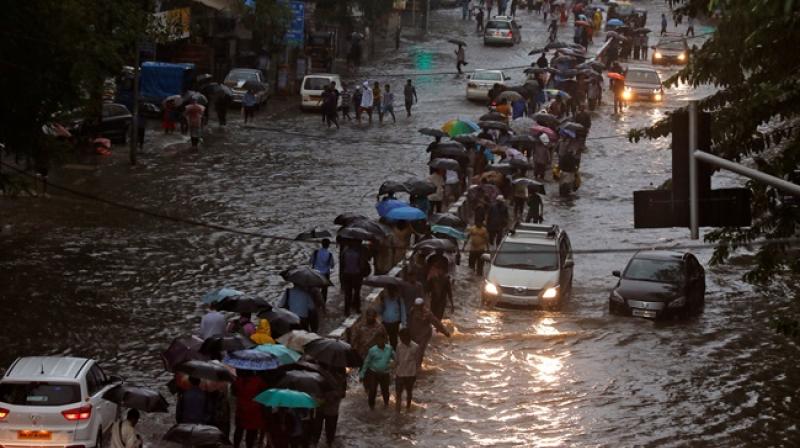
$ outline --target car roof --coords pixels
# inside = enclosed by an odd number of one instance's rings
[[[326,78],[340,78],[340,75],[336,74],[324,73],[314,73],[312,74],[306,75],[305,78],[315,77]]]
[[[86,358],[72,357],[40,356],[18,358],[10,367],[3,378],[5,380],[76,380],[84,368],[90,364],[91,360]]]
[[[663,250],[647,250],[638,252],[632,257],[638,259],[659,260],[668,261],[681,261],[687,253],[683,253],[675,251]]]
[[[503,242],[527,244],[533,244],[549,246],[556,246],[556,239],[552,238],[548,238],[545,234],[537,232],[527,232],[521,231],[512,235],[508,235]]]
[[[627,71],[638,71],[651,72],[658,73],[658,71],[650,67],[644,66],[630,66],[630,64],[627,68]]]
[[[260,70],[259,69],[245,68],[232,68],[229,73],[232,72],[260,72]]]
[[[491,18],[490,21],[503,21],[510,22],[514,20],[512,17],[506,16],[495,16]]]

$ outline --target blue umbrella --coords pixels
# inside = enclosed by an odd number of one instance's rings
[[[376,209],[379,215],[379,216],[383,217],[392,210],[396,208],[405,207],[411,206],[406,202],[395,199],[388,199],[379,202],[376,206]]]
[[[281,364],[276,356],[267,352],[253,349],[243,350],[228,353],[224,358],[223,363],[235,368],[244,370],[259,371],[273,370],[278,368]]]
[[[607,25],[616,26],[623,26],[624,24],[624,22],[622,20],[615,18],[612,19],[607,21]]]
[[[388,220],[395,221],[414,221],[425,220],[427,217],[426,213],[417,208],[408,206],[406,207],[401,207],[393,209],[387,213],[384,217]]]
[[[230,297],[242,296],[244,293],[237,290],[230,288],[224,287],[219,289],[213,290],[205,294],[202,298],[202,303],[209,304],[218,302]]]
[[[462,232],[452,227],[439,225],[434,225],[430,227],[433,234],[442,234],[454,238],[458,240],[466,240],[467,238],[464,232]]]
[[[269,354],[277,358],[277,359],[281,365],[296,363],[300,358],[301,354],[282,345],[278,344],[263,344],[256,347],[256,350]]]

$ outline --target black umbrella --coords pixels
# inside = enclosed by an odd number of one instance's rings
[[[615,28],[615,31],[618,33],[624,34],[628,32],[632,31],[631,27],[626,25],[625,25]]]
[[[382,183],[378,191],[378,195],[383,195],[391,193],[406,192],[408,191],[403,183],[396,181],[389,180]]]
[[[248,338],[246,338],[240,334],[232,334],[234,335],[212,336],[206,339],[200,348],[200,352],[209,355],[215,355],[223,351],[234,351],[250,349],[257,345]]]
[[[414,250],[430,250],[432,251],[441,249],[447,252],[455,252],[458,250],[456,245],[451,241],[447,239],[439,238],[430,238],[416,243],[413,247]]]
[[[178,424],[171,427],[163,437],[163,440],[172,442],[184,445],[200,447],[217,446],[221,445],[230,446],[231,444],[227,436],[221,430],[214,426],[197,424]]]
[[[438,137],[442,138],[448,136],[448,134],[439,129],[433,128],[423,128],[418,131],[421,134],[433,137]]]
[[[404,182],[404,184],[409,192],[410,193],[417,196],[426,196],[435,192],[437,189],[436,185],[427,180],[417,179],[409,179]]]
[[[278,381],[274,388],[289,389],[304,392],[315,397],[321,398],[327,392],[333,389],[334,385],[328,382],[324,376],[317,372],[300,370],[292,370],[286,372]]]
[[[442,158],[447,158],[459,160],[465,160],[469,158],[468,154],[465,148],[462,146],[454,147],[456,146],[442,146],[434,149],[431,153],[431,159]]]
[[[358,355],[348,343],[336,339],[325,338],[309,342],[304,348],[305,354],[313,358],[319,362],[334,367],[355,367],[360,365],[361,361]]]
[[[269,311],[259,313],[258,316],[269,321],[271,330],[271,335],[276,339],[285,334],[296,329],[301,329],[301,319],[295,314],[290,311],[283,308],[278,308],[276,307]]]
[[[581,75],[589,77],[599,77],[603,76],[599,72],[592,68],[587,68],[583,69],[580,69],[578,72],[579,75]]]
[[[531,50],[528,54],[528,55],[532,55],[540,53],[547,51],[547,49],[545,48],[538,48]]]
[[[360,220],[362,221],[357,221],[340,230],[337,234],[341,234],[345,229],[354,228],[365,230],[373,235],[376,239],[385,239],[392,235],[393,231],[391,227],[373,220]]]
[[[574,122],[566,122],[560,128],[565,129],[572,131],[577,135],[581,135],[583,136],[588,135],[588,130],[582,125],[578,123]]]
[[[509,175],[513,173],[517,168],[509,164],[503,163],[496,164],[490,165],[486,167],[485,171],[495,171],[505,175]]]
[[[569,64],[575,61],[575,59],[573,56],[563,55],[552,59],[551,64],[552,66],[556,66],[564,64]]]
[[[174,339],[166,350],[160,354],[166,371],[173,371],[174,367],[184,362],[191,360],[208,360],[208,357],[199,352],[204,340],[196,336],[191,335],[187,336],[182,336]]]
[[[380,239],[376,235],[369,231],[361,228],[355,227],[346,227],[341,229],[337,232],[337,236],[342,239],[353,240],[371,240]]]
[[[499,113],[495,111],[493,111],[486,114],[485,114],[479,118],[479,121],[494,121],[505,122],[506,118],[504,115]]]
[[[651,32],[652,32],[652,30],[648,28],[638,28],[632,31],[637,34],[647,34]]]
[[[566,43],[559,41],[555,41],[547,44],[544,48],[546,50],[558,49],[562,48],[566,48],[570,47],[570,45]]]
[[[551,114],[545,113],[538,113],[533,116],[534,120],[541,125],[554,128],[560,126],[560,120],[555,116]]]
[[[315,228],[308,231],[298,234],[295,238],[295,240],[302,241],[314,240],[324,238],[328,238],[332,237],[332,236],[329,230]]]
[[[301,266],[297,267],[293,266],[286,269],[280,273],[281,277],[285,280],[293,283],[298,286],[313,288],[314,287],[319,287],[330,286],[331,282],[323,275],[307,266]]]
[[[537,74],[546,73],[550,71],[546,69],[548,68],[533,67],[529,67],[531,68],[526,68],[524,71],[525,74]]]
[[[103,399],[113,402],[123,407],[131,408],[146,412],[168,412],[168,404],[165,398],[157,391],[149,388],[124,384],[120,384],[110,389],[103,394]]]
[[[437,213],[432,215],[429,221],[430,225],[439,225],[451,227],[460,230],[465,230],[467,226],[466,222],[456,215],[451,213]]]
[[[347,212],[349,213],[344,213],[339,215],[334,219],[333,223],[342,226],[346,226],[353,222],[360,220],[365,220],[370,219],[365,216],[358,214]]]
[[[271,309],[272,305],[264,299],[239,296],[229,297],[221,301],[216,303],[216,309],[222,311],[226,311],[238,313],[252,313]]]
[[[533,144],[539,140],[529,135],[513,135],[509,140],[510,145],[520,145]]]
[[[463,40],[455,39],[448,39],[448,42],[451,43],[462,46],[467,46],[467,45]]]
[[[464,146],[460,143],[456,141],[451,141],[447,142],[442,142],[428,148],[426,151],[431,152],[446,150],[465,150]]]
[[[206,96],[196,91],[190,90],[182,95],[182,104],[189,104],[193,99],[199,104],[206,106],[208,105],[208,100]]]
[[[435,169],[440,169],[456,171],[460,170],[460,166],[459,162],[453,159],[447,158],[436,158],[428,163],[428,166]]]
[[[517,169],[530,169],[533,167],[525,160],[516,158],[512,158],[509,162],[509,165]]]
[[[481,121],[477,124],[483,129],[496,129],[502,131],[508,131],[509,129],[507,124],[503,122],[493,121]]]
[[[564,70],[559,70],[556,74],[564,78],[570,78],[575,76],[578,74],[578,70],[572,69],[566,69]],[[564,82],[568,80],[564,80],[560,82]]]
[[[520,178],[516,179],[512,182],[515,186],[520,184],[524,185],[528,188],[534,189],[537,193],[545,195],[545,188],[544,184],[535,180],[527,178]]]
[[[400,288],[409,286],[409,283],[397,277],[389,275],[376,275],[372,276],[369,276],[364,279],[362,283],[367,286],[382,287],[396,287]]]
[[[463,134],[452,138],[452,140],[453,140],[460,143],[464,145],[468,145],[474,144],[477,142],[477,138],[475,135],[469,134]]]
[[[570,48],[578,50],[582,52],[586,52],[586,47],[583,46],[583,45],[575,43],[569,43],[566,45]]]
[[[191,360],[176,366],[175,371],[184,373],[192,377],[214,381],[234,382],[235,377],[228,368],[221,364],[213,362],[207,361]]]

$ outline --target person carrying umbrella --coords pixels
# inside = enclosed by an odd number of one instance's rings
[[[408,330],[412,340],[418,344],[419,348],[416,360],[418,370],[421,366],[425,351],[433,334],[433,327],[449,338],[451,335],[438,318],[437,319],[425,304],[424,298],[417,297],[409,313],[408,322]]]
[[[442,210],[442,205],[444,197],[444,191],[445,181],[440,169],[433,169],[428,179],[432,183],[436,186],[436,191],[428,195],[427,197],[430,202],[430,208],[426,211],[429,213],[440,213]]]
[[[235,418],[234,419],[235,427],[233,437],[233,447],[238,448],[244,437],[246,448],[252,448],[255,444],[259,432],[263,427],[263,409],[265,408],[253,399],[264,390],[268,386],[256,372],[248,370],[238,369],[236,379],[233,384],[233,393],[236,398]]]
[[[315,250],[312,254],[310,261],[311,267],[330,281],[331,271],[335,266],[334,258],[329,249],[331,240],[326,238],[321,241],[321,247]],[[327,302],[328,296],[328,286],[322,286],[321,289],[323,304]]]
[[[528,198],[528,189],[525,183],[520,182],[513,184],[513,208],[515,219],[519,220],[523,217],[524,208]],[[517,172],[514,177],[516,179],[525,178],[525,172]]]
[[[362,90],[361,95],[361,101],[360,106],[357,113],[357,119],[360,123],[360,117],[362,112],[366,112],[369,118],[369,124],[372,124],[372,120],[373,106],[374,102],[373,91],[369,87],[368,81],[364,81]]]
[[[484,11],[482,7],[477,7],[476,14],[475,12],[476,28],[476,33],[478,33],[483,32],[484,26]]]
[[[208,305],[208,310],[201,320],[200,327],[198,334],[200,338],[204,340],[214,336],[221,336],[225,335],[227,325],[225,316],[216,309],[216,305],[213,302]]]
[[[346,244],[340,252],[340,280],[341,288],[344,293],[344,314],[349,317],[351,310],[358,314],[361,312],[361,298],[360,294],[363,278],[370,274],[371,268],[369,262],[369,256],[366,250],[363,246],[360,241],[353,241]]]
[[[551,153],[549,145],[550,139],[546,133],[542,133],[534,143],[533,148],[533,154],[532,158],[534,166],[534,178],[543,180],[551,162]]]
[[[126,416],[125,420],[119,420],[113,424],[111,434],[110,448],[138,448],[142,447],[143,443],[140,435],[136,432],[135,428],[140,418],[140,412],[136,409],[129,409]]]
[[[202,135],[202,130],[203,118],[205,111],[205,107],[197,103],[197,99],[193,97],[190,101],[190,104],[185,108],[184,115],[188,124],[192,148],[196,151],[198,148],[199,141]]]
[[[377,320],[378,314],[375,308],[368,307],[365,312],[363,318],[350,328],[348,336],[351,345],[361,358],[364,358],[371,347],[376,344],[379,336],[388,337],[385,327]]]
[[[534,186],[528,186],[528,198],[527,202],[528,208],[528,212],[526,218],[526,222],[531,223],[541,223],[543,218],[543,205],[541,197],[536,193]]]
[[[214,104],[214,108],[216,112],[218,119],[219,125],[224,126],[227,124],[227,113],[231,103],[231,97],[223,92],[221,90],[216,96]]]
[[[399,331],[399,342],[396,348],[395,357],[396,362],[395,369],[396,410],[400,413],[403,392],[405,391],[406,395],[406,409],[410,411],[414,385],[416,380],[417,370],[417,361],[419,346],[411,338],[409,330],[406,327]]]
[[[254,333],[250,335],[250,339],[255,343],[259,345],[270,344],[274,344],[276,343],[271,334],[271,327],[268,319],[260,319],[257,327]]]
[[[318,328],[318,319],[314,318],[318,306],[323,308],[322,297],[316,289],[302,286],[296,284],[291,288],[287,288],[277,306],[287,309],[299,317],[301,329],[312,332],[316,332]]]
[[[176,422],[180,424],[213,424],[213,402],[205,391],[200,388],[200,378],[189,376],[190,387],[186,391],[179,392],[176,407]]]
[[[394,351],[392,347],[386,344],[386,338],[385,334],[379,334],[375,344],[368,351],[360,370],[359,375],[363,383],[368,395],[368,404],[370,408],[374,410],[378,385],[380,387],[385,407],[389,404],[390,365],[394,357]]]
[[[256,105],[257,101],[255,95],[251,89],[248,89],[245,93],[242,99],[242,111],[244,122],[245,124],[253,119]]]
[[[226,330],[227,334],[240,334],[247,338],[255,332],[256,328],[252,321],[252,313],[248,312],[242,312],[238,318],[233,320],[228,323]]]
[[[557,38],[558,28],[558,23],[557,19],[553,18],[550,23],[547,29],[549,33],[548,42],[555,42]]]
[[[461,69],[462,66],[467,64],[465,57],[465,50],[463,45],[459,42],[458,47],[455,51],[457,61],[456,65],[459,76],[463,73]]]
[[[498,195],[494,202],[490,207],[487,213],[487,227],[489,234],[489,242],[497,246],[499,245],[505,233],[508,223],[509,212],[502,195]]]
[[[397,343],[398,333],[401,325],[405,326],[407,322],[407,313],[406,308],[398,287],[394,286],[387,286],[381,298],[380,311],[382,323],[388,336],[391,347],[396,347]]]

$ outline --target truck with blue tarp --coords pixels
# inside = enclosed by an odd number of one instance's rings
[[[159,108],[165,98],[174,95],[180,95],[194,88],[196,71],[194,63],[143,62],[141,66],[139,83],[140,91],[140,105],[149,103]],[[116,102],[126,105],[129,109],[133,111],[133,84],[132,73],[127,73],[123,78],[118,86],[116,97]]]

